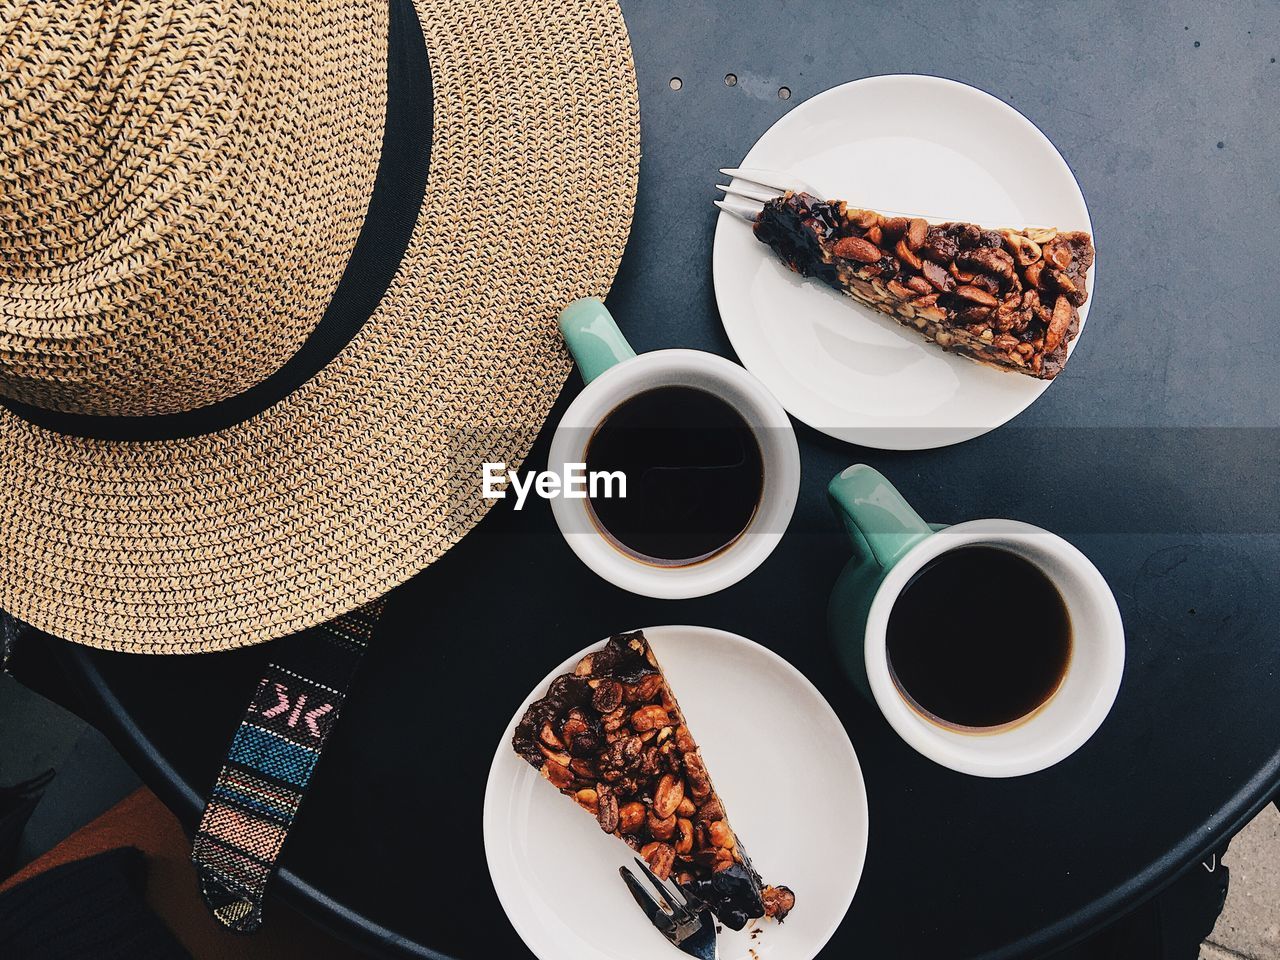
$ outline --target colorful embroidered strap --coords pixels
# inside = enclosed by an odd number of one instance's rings
[[[270,661],[234,738],[208,800],[194,840],[192,856],[205,902],[219,923],[237,932],[253,932],[261,926],[264,893],[327,737],[336,720],[347,689],[383,608],[380,600],[325,624],[272,644]]]

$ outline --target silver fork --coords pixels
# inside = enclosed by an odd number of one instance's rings
[[[733,178],[735,182],[729,185],[717,185],[717,189],[725,192],[726,198],[713,200],[714,204],[722,210],[753,224],[764,203],[774,199],[788,191],[807,193],[821,199],[821,194],[809,185],[795,178],[789,178],[778,172],[752,168],[721,168],[720,173]]]
[[[657,877],[643,860],[636,858],[635,862],[659,895],[656,899],[626,866],[619,867],[619,873],[639,906],[658,931],[680,950],[700,960],[718,960],[715,925],[711,912],[685,896],[676,884],[665,882]]]
[[[713,201],[719,209],[753,224],[764,203],[774,199],[789,191],[807,193],[821,200],[822,194],[802,181],[775,171],[758,168],[721,168],[719,172],[734,179],[729,185],[719,184],[716,188],[726,193],[726,198]],[[992,224],[966,217],[900,211],[876,206],[876,212],[891,216],[923,219],[930,222],[969,222],[986,229],[1004,229],[1014,224]],[[1033,224],[1020,224],[1021,229],[1047,229]]]

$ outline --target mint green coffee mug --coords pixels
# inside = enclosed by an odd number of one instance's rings
[[[945,767],[975,776],[1008,777],[1031,773],[1053,765],[1080,748],[1100,726],[1117,697],[1125,660],[1124,627],[1113,595],[1101,573],[1076,547],[1054,534],[1029,524],[1003,519],[972,520],[950,526],[927,524],[881,473],[861,463],[843,470],[827,486],[831,505],[843,523],[855,552],[833,589],[828,610],[829,629],[838,657],[855,684],[875,702],[895,731],[914,749]],[[995,547],[1033,563],[1058,588],[1070,618],[1073,650],[1060,687],[1041,708],[1018,723],[989,732],[964,730],[939,723],[911,703],[894,681],[885,646],[889,616],[901,593],[917,572],[947,551],[976,546]],[[938,629],[947,629],[946,611],[939,611]],[[976,594],[975,603],[993,598]]]
[[[686,565],[656,565],[621,551],[603,535],[583,497],[559,497],[551,500],[552,513],[568,545],[600,577],[632,593],[663,599],[680,599],[702,596],[722,590],[746,577],[770,555],[790,522],[798,496],[801,472],[797,440],[786,412],[763,384],[739,365],[707,351],[669,348],[636,354],[601,300],[585,297],[566,306],[558,317],[561,333],[586,386],[566,410],[552,438],[547,468],[563,476],[573,467],[585,466],[588,445],[603,421],[622,404],[641,393],[668,386],[690,387],[708,391],[735,409],[756,438],[762,459],[763,486],[757,509],[747,529],[730,544],[711,557]]]

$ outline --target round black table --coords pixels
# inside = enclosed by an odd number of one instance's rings
[[[793,525],[777,551],[750,579],[716,596],[684,602],[651,601],[610,587],[579,564],[556,532],[546,501],[498,508],[438,564],[396,592],[288,843],[275,891],[326,924],[390,954],[475,958],[528,955],[503,916],[489,882],[480,833],[485,772],[509,714],[551,664],[614,631],[658,623],[700,623],[739,632],[781,652],[817,683],[845,722],[868,780],[872,837],[861,888],[826,956],[988,958],[1038,956],[1087,933],[1154,892],[1248,820],[1280,784],[1278,452],[1280,342],[1274,321],[1278,125],[1263,105],[1276,98],[1280,36],[1264,2],[1211,10],[1186,0],[1159,5],[779,3],[624,2],[640,78],[644,155],[634,233],[609,304],[638,351],[680,345],[733,355],[717,318],[709,267],[716,167],[736,162],[773,119],[823,88],[872,73],[927,72],[960,79],[1007,99],[1039,125],[1068,157],[1089,200],[1099,246],[1099,278],[1087,330],[1068,370],[1034,407],[1003,429],[952,449],[894,455],[858,449],[799,428],[804,481]],[[848,550],[823,493],[834,472],[860,459],[880,468],[930,521],[1012,516],[1061,532],[1093,558],[1115,590],[1128,630],[1128,665],[1111,718],[1083,750],[1047,772],[1006,782],[952,774],[912,753],[837,671],[824,633],[824,605]],[[264,648],[197,658],[143,658],[67,649],[67,659],[96,701],[111,735],[161,795],[191,826],[257,678]],[[546,430],[528,464],[546,463]],[[551,423],[581,386],[575,375]]]

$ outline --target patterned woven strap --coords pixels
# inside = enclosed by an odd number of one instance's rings
[[[261,926],[264,893],[324,745],[382,609],[381,600],[320,626],[272,644],[272,655],[214,785],[195,836],[192,854],[205,903],[219,922],[237,932],[253,932]]]

